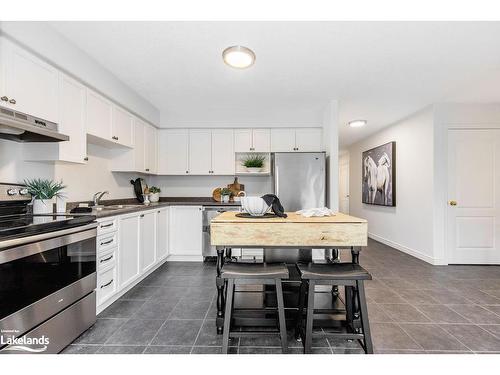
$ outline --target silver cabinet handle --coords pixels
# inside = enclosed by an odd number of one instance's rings
[[[10,98],[9,103],[14,104],[16,104],[16,100],[15,99],[11,99]]]
[[[109,244],[113,242],[113,239],[111,239],[111,240],[103,242],[100,243],[101,247],[103,245],[105,245]]]
[[[112,278],[109,282],[103,285],[102,284],[100,288],[102,289],[112,284],[114,280]]]
[[[8,102],[7,101],[9,100],[7,96],[2,96],[0,99],[0,100]]]
[[[101,258],[100,263],[104,263],[112,259],[113,259],[113,255],[109,256],[108,258],[102,259]]]

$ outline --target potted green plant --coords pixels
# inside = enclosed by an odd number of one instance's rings
[[[230,199],[231,194],[231,190],[228,188],[222,188],[221,191],[221,199],[223,203],[228,203]]]
[[[63,197],[62,190],[66,188],[62,182],[55,182],[49,179],[31,179],[33,180],[26,179],[24,182],[28,191],[31,195],[33,200],[33,214],[49,214],[53,212],[53,197]]]
[[[246,168],[248,172],[253,173],[257,173],[261,172],[262,168],[263,168],[266,157],[263,155],[253,154],[249,154],[251,155],[247,155],[242,164]]]
[[[149,189],[150,196],[149,197],[150,202],[154,203],[159,201],[161,189],[155,186],[150,186]]]

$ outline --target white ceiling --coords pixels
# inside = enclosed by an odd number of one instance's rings
[[[325,106],[330,99],[339,100],[341,144],[347,145],[432,103],[451,100],[500,101],[500,73],[499,22],[433,22],[189,22],[51,22],[53,27],[107,68],[161,111],[162,126],[196,126],[204,122],[214,126],[245,125],[321,125]],[[222,62],[221,51],[230,45],[244,45],[254,50],[257,56],[256,64],[248,70],[231,69]],[[351,130],[345,125],[350,119],[368,119],[368,127]]]

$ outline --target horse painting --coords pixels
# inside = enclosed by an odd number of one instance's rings
[[[395,141],[367,151],[363,152],[363,180],[362,199],[363,203],[387,206],[395,206],[394,185],[394,155]]]

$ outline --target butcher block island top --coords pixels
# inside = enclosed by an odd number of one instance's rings
[[[242,218],[236,216],[237,212],[227,211],[212,219],[210,227],[211,233],[211,242],[212,246],[241,247],[287,247],[324,248],[348,246],[367,246],[367,221],[362,219],[340,213],[333,216],[315,217],[305,217],[294,212],[287,213],[287,218],[274,217],[264,218]]]

